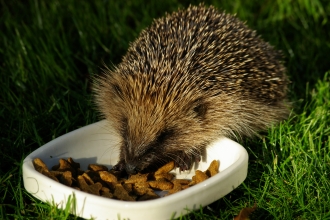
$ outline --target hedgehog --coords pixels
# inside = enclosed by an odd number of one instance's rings
[[[206,7],[203,4],[182,9],[154,20],[150,26],[143,30],[135,41],[131,43],[120,63],[112,68],[105,67],[100,75],[94,81],[95,103],[101,115],[114,130],[121,140],[119,148],[119,161],[112,169],[130,174],[140,172],[149,167],[158,166],[172,160],[182,170],[189,170],[194,162],[200,161],[202,153],[209,144],[221,136],[232,138],[252,137],[287,118],[290,110],[290,105],[287,99],[288,80],[281,53],[275,49],[235,16],[219,11],[213,6]]]

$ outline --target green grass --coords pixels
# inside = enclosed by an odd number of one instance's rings
[[[29,153],[58,136],[98,120],[97,114],[92,103],[90,80],[92,75],[99,73],[103,62],[110,65],[118,63],[129,45],[143,28],[149,25],[153,19],[178,8],[188,6],[189,2],[176,0],[164,1],[108,1],[48,0],[10,1],[0,0],[0,150],[0,219],[77,219],[66,211],[57,209],[55,204],[45,204],[34,198],[24,190],[21,169],[21,162]],[[253,214],[252,219],[330,219],[330,72],[326,74],[330,69],[330,5],[329,1],[314,0],[250,1],[239,0],[227,1],[214,1],[205,2],[237,15],[277,48],[283,51],[291,83],[290,99],[294,104],[293,113],[288,121],[270,129],[262,139],[244,140],[242,144],[246,147],[250,156],[248,176],[244,183],[227,196],[212,204],[181,219],[231,219],[244,207],[252,206],[256,202],[259,208]]]

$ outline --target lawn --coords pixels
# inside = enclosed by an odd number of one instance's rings
[[[21,167],[23,158],[40,146],[68,132],[99,120],[91,95],[91,77],[99,72],[104,63],[110,65],[119,63],[130,42],[136,38],[141,30],[150,24],[152,20],[178,8],[188,6],[190,2],[177,0],[161,1],[145,1],[139,0],[129,1],[102,0],[90,1],[68,0],[46,0],[10,1],[0,0],[0,148],[0,219],[77,219],[66,211],[56,209],[56,205],[45,204],[32,197],[23,187]],[[269,0],[261,1],[253,0],[213,1],[205,1],[206,5],[213,5],[230,13],[235,13],[266,40],[283,52],[285,62],[291,82],[289,98],[294,107],[288,120],[270,129],[259,138],[241,140],[241,144],[246,147],[249,154],[249,173],[243,184],[222,199],[208,206],[182,218],[183,219],[232,219],[243,207],[252,207],[256,202],[258,209],[252,214],[251,219],[330,219],[330,46],[330,2],[326,0],[287,0],[277,1]],[[191,1],[193,5],[199,1]]]

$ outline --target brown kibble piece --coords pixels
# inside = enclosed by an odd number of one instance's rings
[[[107,171],[100,171],[99,173],[101,180],[105,182],[110,188],[112,190],[114,190],[114,188],[117,182],[117,177]]]
[[[116,183],[117,181],[117,177],[107,171],[100,171],[99,174],[101,179],[106,182],[109,183]]]
[[[148,189],[146,193],[139,198],[138,197],[138,201],[142,201],[155,199],[160,198],[160,196],[156,194],[153,190],[149,189]]]
[[[133,184],[127,183],[123,183],[122,185],[125,190],[129,193],[133,191]]]
[[[196,170],[195,173],[195,180],[196,184],[201,182],[209,178],[208,177],[204,172],[203,172],[199,170]]]
[[[60,159],[59,162],[60,168],[59,166],[58,171],[66,171],[72,169],[72,168],[69,162],[64,159]]]
[[[77,177],[77,179],[78,185],[81,190],[83,191],[87,190],[88,186],[88,184],[86,182],[84,177],[80,175]]]
[[[147,182],[138,182],[134,184],[135,187],[140,188],[149,188],[149,183]]]
[[[87,170],[87,171],[83,173],[86,173],[93,181],[94,182],[99,182],[101,180],[100,173],[95,171]]]
[[[80,163],[77,163],[70,157],[66,160],[70,163],[71,167],[76,169],[80,168]]]
[[[83,173],[82,175],[84,178],[87,184],[90,185],[94,184],[94,182],[91,178],[87,173]]]
[[[156,180],[165,180],[165,179],[169,181],[171,181],[174,177],[174,175],[170,173],[161,173],[159,174],[154,174],[155,181]]]
[[[102,187],[102,184],[98,182],[94,184],[89,186],[89,190],[91,194],[98,195],[100,195],[100,191]]]
[[[61,171],[63,172],[67,171],[71,171],[73,177],[74,176],[76,175],[76,173],[75,169],[71,167],[71,165],[67,160],[63,159],[59,159],[59,165],[60,165],[58,169],[57,170],[57,171]]]
[[[110,192],[110,189],[108,187],[102,186],[103,187],[99,190],[102,192]]]
[[[117,199],[127,201],[134,201],[134,200],[123,187],[121,184],[116,184],[115,186],[114,195]]]
[[[137,182],[139,183],[135,183],[133,187],[133,192],[137,195],[143,195],[148,192],[149,189],[150,191],[149,184],[148,182]]]
[[[72,184],[72,173],[69,171],[65,171],[60,178],[60,182],[65,185],[67,186],[71,186]]]
[[[130,196],[133,200],[133,201],[137,201],[138,195],[134,194],[129,194]]]
[[[109,192],[101,192],[101,196],[104,197],[113,199],[114,197],[115,196],[111,193]]]
[[[176,179],[172,181],[175,185],[177,182],[178,184],[183,185],[188,185],[191,181],[192,180],[182,179]]]
[[[211,177],[218,173],[219,173],[219,168],[220,164],[219,161],[215,160],[213,160],[210,165],[208,169],[205,172],[208,177]]]
[[[179,181],[173,181],[173,188],[170,190],[169,191],[167,195],[173,194],[182,190],[182,186]]]
[[[168,173],[172,170],[173,170],[175,166],[174,161],[172,161],[168,163],[158,169],[155,173],[155,175],[161,174],[164,173]]]
[[[158,190],[169,190],[173,188],[173,184],[172,182],[164,181],[149,181],[149,184],[151,188]]]
[[[139,174],[132,175],[124,182],[127,183],[133,183],[142,182],[146,182],[148,178],[148,174],[144,174],[138,173]]]
[[[57,182],[59,182],[58,178],[49,171],[48,168],[44,162],[39,158],[35,158],[32,162],[36,171],[56,181]]]
[[[59,171],[55,171],[51,170],[50,173],[56,177],[59,178],[63,175],[64,172]]]
[[[77,177],[78,181],[78,185],[82,191],[92,194],[96,195],[100,195],[99,191],[101,190],[102,186],[101,182],[100,184],[99,182],[92,185],[88,185],[85,180],[83,176],[80,175]]]
[[[58,178],[57,178],[51,173],[49,173],[51,172],[47,169],[48,170],[44,169],[41,171],[41,175],[42,174],[56,181],[57,182],[59,182]]]
[[[168,195],[173,194],[187,188],[189,188],[190,185],[189,184],[193,182],[191,180],[181,179],[176,179],[172,181],[173,185],[173,187],[170,191],[169,189]]]
[[[43,170],[48,170],[48,169],[45,163],[39,158],[35,158],[32,162],[36,171],[38,171],[40,174],[42,171]]]
[[[193,179],[188,185],[189,187],[195,185],[196,183]]]
[[[133,189],[134,194],[141,196],[147,193],[150,188],[140,187],[138,187],[134,186]]]
[[[89,170],[96,171],[108,171],[108,168],[107,167],[103,165],[93,164],[89,164],[88,167]]]

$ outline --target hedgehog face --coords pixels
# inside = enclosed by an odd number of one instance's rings
[[[133,112],[127,112],[121,115],[121,119],[119,132],[122,138],[121,155],[126,167],[127,173],[134,173],[142,170],[152,164],[153,166],[161,165],[169,160],[173,160],[179,162],[183,158],[177,158],[185,154],[187,157],[192,158],[200,155],[192,155],[201,153],[201,148],[210,137],[205,137],[205,129],[203,126],[203,120],[207,113],[207,107],[203,104],[197,102],[194,104],[190,104],[184,108],[173,108],[173,110],[163,109],[156,105],[147,105],[141,106]],[[137,117],[131,117],[132,114]]]
[[[103,114],[115,129],[122,139],[120,150],[120,159],[125,165],[128,173],[133,173],[142,170],[152,164],[158,166],[170,160],[175,160],[179,162],[183,157],[192,158],[200,153],[201,149],[215,132],[210,130],[205,122],[210,118],[208,112],[209,104],[201,98],[205,96],[196,84],[191,78],[180,76],[178,79],[178,74],[171,74],[157,78],[158,75],[146,74],[125,74],[121,71],[107,74],[108,79],[100,81],[96,98],[102,114]],[[194,82],[194,86],[190,85]]]

